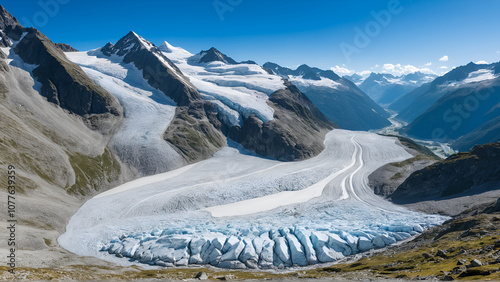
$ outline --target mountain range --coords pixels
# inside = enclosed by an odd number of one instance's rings
[[[379,104],[382,105],[388,105],[390,104],[400,97],[408,93],[426,83],[431,81],[436,78],[436,75],[430,74],[426,74],[419,71],[405,75],[397,76],[385,73],[372,73],[366,78],[361,80],[360,77],[355,77],[351,76],[345,78],[353,80],[363,92],[367,93],[369,97]]]
[[[478,64],[470,63],[466,65],[458,67],[429,83],[425,84],[400,98],[390,105],[389,108],[399,113],[396,118],[408,122],[408,126],[403,129],[409,135],[417,138],[451,143],[455,149],[469,151],[474,145],[499,141],[498,119],[500,115],[499,77],[500,63],[486,64]]]
[[[340,77],[331,70],[322,70],[318,68],[308,66],[304,64],[294,70],[269,62],[262,65],[268,72],[280,76],[294,84],[319,108],[326,117],[338,124],[341,128],[353,130],[361,130],[380,129],[391,124],[387,119],[389,115],[386,111],[372,100],[352,82],[344,78]]]

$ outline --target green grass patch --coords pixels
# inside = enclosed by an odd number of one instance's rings
[[[110,183],[116,180],[121,172],[121,168],[119,163],[107,148],[102,155],[95,157],[91,157],[78,153],[68,153],[69,157],[70,163],[75,173],[76,179],[75,184],[68,189],[68,193],[73,194],[81,195],[83,196],[88,195],[100,189],[103,183]]]

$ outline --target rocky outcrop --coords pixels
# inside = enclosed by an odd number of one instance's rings
[[[46,97],[48,101],[58,105],[62,108],[85,118],[91,128],[100,130],[108,133],[119,119],[122,113],[122,108],[117,99],[92,81],[79,66],[68,60],[62,51],[57,48],[53,42],[40,32],[33,28],[24,30],[28,33],[23,38],[16,46],[14,50],[26,63],[38,66],[33,70],[33,74],[42,85],[40,93],[42,96]]]
[[[212,157],[214,153],[226,145],[225,136],[220,130],[222,125],[217,118],[217,113],[214,104],[203,101],[198,101],[190,104],[189,106],[177,107],[174,119],[169,126],[163,137],[170,144],[189,162],[197,162]]]
[[[264,123],[254,115],[246,119],[242,127],[238,126],[232,127],[229,132],[229,137],[242,144],[244,147],[264,156],[269,156],[278,160],[285,161],[303,160],[314,156],[320,153],[324,148],[323,140],[326,133],[333,128],[338,126],[326,118],[314,105],[310,100],[293,85],[289,82],[285,82],[286,88],[277,91],[271,95],[268,103],[275,111],[273,120]]]
[[[414,172],[422,169],[440,160],[432,151],[408,138],[400,136],[388,135],[392,137],[397,137],[399,142],[408,152],[415,157],[400,162],[390,163],[379,168],[369,175],[368,179],[369,181],[368,185],[371,187],[376,195],[387,196],[391,194]]]
[[[58,48],[62,51],[65,52],[77,52],[79,51],[68,44],[62,43],[57,43],[56,46]]]
[[[446,198],[453,198],[500,188],[500,143],[493,143],[484,145],[475,146],[470,153],[459,153],[423,169],[415,172],[402,184],[396,190],[390,197],[394,203],[402,204],[413,203],[428,200],[438,200]]]

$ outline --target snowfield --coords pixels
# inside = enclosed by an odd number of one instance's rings
[[[382,165],[412,157],[402,147],[396,144],[396,139],[365,132],[334,130],[325,137],[326,149],[315,158],[298,162],[281,162],[255,156],[234,144],[219,151],[213,158],[175,170],[129,182],[99,195],[86,202],[71,219],[64,234],[59,237],[59,245],[79,255],[93,256],[125,265],[136,264],[159,266],[211,265],[223,268],[279,268],[333,262],[344,257],[393,244],[422,232],[426,228],[442,223],[447,218],[414,212],[388,202],[374,194],[367,184],[368,175]]]
[[[98,50],[83,52],[70,52],[64,53],[70,60],[79,65],[93,81],[118,98],[124,109],[124,121],[119,131],[113,137],[111,145],[121,159],[139,169],[142,174],[147,175],[155,174],[178,168],[185,164],[181,156],[163,140],[162,136],[175,115],[175,102],[160,91],[152,87],[143,79],[142,72],[132,64],[124,64],[121,57],[114,55],[110,57],[105,56]]]
[[[165,42],[159,47],[163,54],[169,59],[189,78],[191,83],[195,86],[205,99],[217,101],[221,111],[225,114],[232,125],[241,124],[242,117],[247,118],[250,114],[254,114],[264,122],[274,119],[273,118],[274,111],[266,102],[271,94],[280,89],[285,88],[281,77],[269,74],[259,66],[254,64],[241,64],[233,65],[222,62],[198,63],[199,59],[201,58],[200,54],[194,55],[179,47],[174,47]]]

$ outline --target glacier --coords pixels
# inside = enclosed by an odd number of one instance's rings
[[[138,264],[147,267],[164,267],[210,265],[221,268],[242,269],[279,269],[329,263],[357,254],[385,247],[410,238],[433,226],[441,224],[446,217],[415,212],[393,204],[374,194],[367,184],[368,175],[382,165],[412,157],[394,138],[382,136],[373,133],[342,130],[332,130],[325,138],[326,149],[316,157],[299,162],[281,162],[256,156],[229,140],[228,145],[212,158],[171,171],[135,180],[100,194],[89,200],[75,213],[67,225],[66,232],[59,237],[58,242],[64,248],[79,255],[92,256],[124,265]]]
[[[150,86],[142,75],[142,71],[138,70],[133,63],[125,64],[122,57],[115,55],[108,57],[103,55],[100,49],[84,52],[66,52],[65,55],[73,62],[79,65],[88,76],[97,84],[118,98],[124,109],[124,120],[119,130],[113,137],[111,141],[111,146],[117,153],[120,159],[139,169],[141,174],[146,175],[159,173],[178,168],[186,164],[183,159],[162,137],[173,118],[175,114],[176,103],[162,92]]]
[[[274,119],[274,110],[266,103],[270,95],[276,91],[285,88],[282,78],[276,75],[269,74],[261,67],[255,64],[241,63],[236,65],[228,64],[218,61],[207,63],[198,63],[200,54],[194,55],[179,47],[174,47],[165,41],[159,48],[167,58],[171,60],[189,79],[191,83],[195,86],[205,99],[218,101],[218,105],[225,105],[220,108],[222,113],[227,115],[227,120],[231,121],[231,125],[241,124],[241,118],[248,118],[252,113],[264,122]]]

